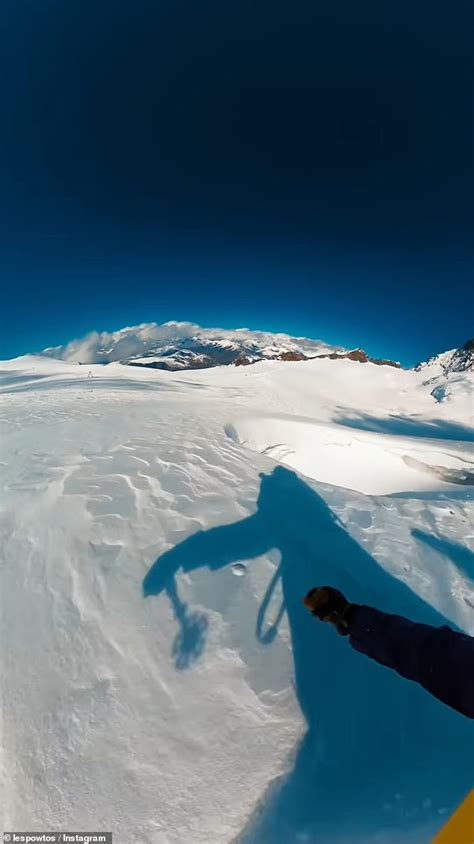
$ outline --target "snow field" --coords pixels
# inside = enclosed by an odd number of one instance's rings
[[[412,685],[365,661],[305,614],[300,602],[306,588],[324,580],[345,589],[351,598],[438,623],[447,622],[473,633],[472,487],[465,482],[448,483],[433,467],[462,472],[472,461],[472,445],[462,434],[470,413],[468,389],[437,405],[418,374],[347,362],[262,363],[249,368],[167,373],[113,365],[90,367],[92,378],[72,364],[31,358],[1,364],[2,480],[2,633],[4,797],[4,828],[112,829],[117,844],[231,844],[295,844],[301,842],[427,842],[468,788],[472,756],[471,725]],[[173,587],[160,572],[171,571]]]

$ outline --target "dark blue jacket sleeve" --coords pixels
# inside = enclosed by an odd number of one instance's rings
[[[388,614],[367,606],[357,606],[351,622],[350,641],[352,647],[385,666],[393,669],[402,676],[419,684],[444,703],[470,718],[474,718],[474,638],[454,631],[445,626],[439,628],[413,622],[399,616]]]

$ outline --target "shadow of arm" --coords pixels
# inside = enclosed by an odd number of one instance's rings
[[[238,560],[253,558],[265,552],[269,546],[261,529],[257,516],[252,516],[242,521],[204,531],[199,531],[162,555],[152,566],[144,579],[143,590],[145,596],[160,594],[179,570],[189,571],[206,566],[214,571]]]

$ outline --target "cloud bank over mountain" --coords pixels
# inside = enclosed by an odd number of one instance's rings
[[[286,334],[276,334],[244,328],[231,330],[218,328],[204,328],[194,323],[172,321],[163,324],[147,323],[125,328],[114,332],[91,332],[82,338],[76,339],[62,346],[50,347],[43,350],[42,355],[70,362],[90,363],[108,363],[113,361],[142,362],[145,357],[150,366],[154,361],[175,356],[176,368],[185,368],[185,363],[189,363],[189,357],[213,355],[212,365],[234,362],[239,356],[246,355],[257,359],[276,356],[282,353],[316,354],[335,349],[322,341],[305,338],[293,338]],[[181,358],[176,359],[177,353],[181,353]],[[188,354],[183,360],[183,351]],[[219,351],[221,359],[215,357]]]

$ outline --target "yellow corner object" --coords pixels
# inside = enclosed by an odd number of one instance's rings
[[[474,790],[472,790],[461,805],[456,811],[433,841],[433,844],[474,844]]]

